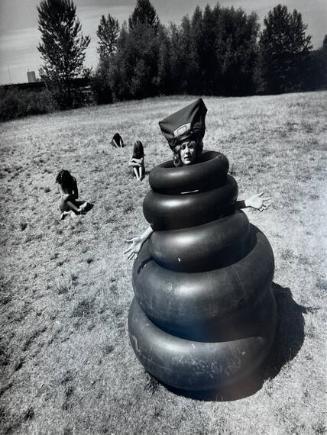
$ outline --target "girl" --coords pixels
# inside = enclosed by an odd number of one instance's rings
[[[78,201],[78,191],[76,179],[71,175],[69,171],[62,169],[58,174],[56,178],[56,183],[58,183],[61,196],[61,199],[59,207],[61,211],[60,219],[63,220],[69,213],[72,216],[79,214],[84,213],[90,205],[87,201]]]
[[[199,158],[203,149],[203,144],[202,140],[205,133],[205,118],[207,110],[203,100],[200,98],[190,105],[175,113],[165,119],[159,123],[162,133],[166,138],[173,153],[173,164],[177,167],[185,165],[193,165]],[[263,192],[249,198],[244,201],[239,201],[235,204],[238,209],[249,207],[263,211],[270,205],[270,197],[263,197]],[[143,244],[151,235],[153,231],[149,226],[142,234],[126,241],[132,245],[124,252],[131,259],[138,254]]]
[[[134,145],[132,158],[130,160],[128,165],[133,167],[133,172],[137,180],[141,182],[144,177],[145,173],[144,158],[144,150],[143,145],[141,141],[137,140]]]
[[[120,147],[124,147],[124,143],[122,138],[118,132],[113,136],[111,143],[112,146],[116,148]]]

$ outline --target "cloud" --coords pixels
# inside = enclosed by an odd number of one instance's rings
[[[39,0],[0,0],[0,35],[13,30],[26,28],[33,27],[37,27],[37,10],[36,8],[39,3]]]
[[[79,7],[77,13],[85,33],[87,31],[94,34],[99,24],[101,16],[103,15],[107,16],[109,12],[115,19],[117,19],[121,23],[128,18],[128,16],[132,13],[133,7],[131,6],[119,6],[105,7],[97,6],[91,5],[93,6],[83,6]]]
[[[75,4],[82,7],[85,6],[90,6],[91,3],[93,5],[91,6],[109,8],[116,7],[118,8],[127,6],[131,8],[134,8],[136,4],[136,0],[91,0],[93,1],[87,0],[75,0]]]
[[[12,53],[16,51],[29,51],[32,47],[36,47],[38,45],[40,38],[40,34],[38,30],[34,28],[30,27],[31,28],[26,28],[12,31],[8,32],[0,37],[0,56],[5,53],[10,52]]]
[[[109,6],[104,7],[100,5],[94,5],[90,6],[79,6],[77,11],[82,27],[83,34],[91,36],[91,42],[86,52],[86,66],[96,68],[98,61],[98,55],[96,50],[97,46],[97,39],[96,32],[102,15],[108,16],[108,12],[109,13],[122,24],[128,17],[132,12],[134,6],[128,5],[118,5],[107,7]]]

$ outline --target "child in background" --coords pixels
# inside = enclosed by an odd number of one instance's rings
[[[77,201],[78,197],[78,191],[76,179],[71,175],[69,171],[65,170],[61,170],[56,177],[56,181],[59,185],[60,195],[61,193],[61,199],[59,207],[61,211],[60,219],[63,220],[69,213],[72,216],[85,212],[90,204],[85,201]]]
[[[135,175],[137,180],[140,181],[144,178],[145,173],[144,158],[144,150],[143,145],[141,141],[137,140],[134,145],[132,158],[131,158],[128,165],[133,167],[134,176]]]
[[[112,146],[116,148],[120,147],[124,147],[124,143],[122,138],[118,132],[113,136],[111,143]]]

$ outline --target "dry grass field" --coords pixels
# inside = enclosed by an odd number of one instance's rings
[[[327,92],[243,98],[204,98],[208,109],[205,148],[223,151],[229,158],[242,198],[262,190],[273,197],[273,205],[264,212],[246,211],[251,221],[266,233],[274,250],[276,263],[274,288],[279,310],[279,325],[275,346],[255,388],[242,396],[236,391],[230,396],[219,395],[208,400],[176,394],[168,390],[146,374],[136,358],[129,343],[127,324],[128,309],[132,299],[131,273],[132,265],[123,255],[125,239],[144,230],[147,226],[142,213],[142,201],[149,187],[147,177],[141,184],[135,182],[127,165],[135,138],[142,140],[145,146],[147,170],[171,157],[168,145],[160,134],[158,120],[192,101],[192,97],[159,98],[83,109],[24,119],[0,125],[1,157],[0,167],[1,197],[1,292],[0,296],[1,330],[0,361],[1,366],[0,415],[1,433],[38,434],[154,434],[326,434],[326,299],[327,203],[326,199]],[[69,170],[77,177],[81,198],[94,202],[94,208],[84,216],[59,220],[59,193],[54,181],[61,167]],[[123,149],[113,149],[108,142],[117,130],[128,145]]]

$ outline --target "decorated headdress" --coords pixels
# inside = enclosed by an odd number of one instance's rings
[[[167,140],[172,150],[183,141],[187,139],[196,139],[201,140],[205,133],[205,118],[207,111],[207,109],[201,97],[191,104],[176,112],[159,122],[159,125],[163,134]]]

